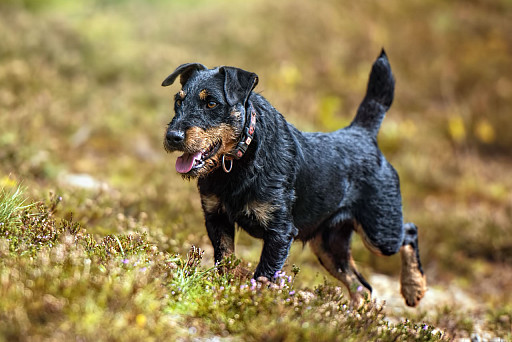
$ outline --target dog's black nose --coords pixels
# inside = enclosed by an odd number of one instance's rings
[[[180,130],[169,130],[166,135],[166,138],[169,143],[174,145],[183,142],[185,138],[185,132]]]

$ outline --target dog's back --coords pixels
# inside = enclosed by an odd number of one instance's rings
[[[396,231],[393,227],[402,225],[400,188],[397,173],[378,149],[376,137],[381,123],[393,100],[394,88],[394,79],[385,52],[383,51],[373,66],[368,83],[367,92],[351,125],[332,133],[301,133],[305,142],[302,145],[304,160],[296,179],[296,191],[297,199],[293,210],[295,222],[301,232],[301,238],[308,240],[316,231],[319,225],[335,225],[344,220],[355,220],[360,223],[370,239],[380,246],[382,254],[391,254],[397,251],[401,244],[402,234],[399,230],[392,238],[393,243],[389,244],[389,231]],[[369,210],[376,215],[364,215]]]

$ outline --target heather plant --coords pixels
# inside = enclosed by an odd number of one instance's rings
[[[58,198],[48,205],[40,203],[26,207],[18,213],[19,225],[15,228],[5,232],[0,240],[0,333],[3,340],[46,339],[62,340],[77,339],[121,339],[126,340],[184,338],[213,335],[230,336],[247,340],[276,339],[291,341],[300,339],[339,340],[407,340],[438,341],[443,339],[442,332],[424,329],[425,324],[407,322],[392,324],[386,321],[381,307],[371,302],[359,310],[351,309],[340,288],[326,284],[319,286],[313,291],[294,289],[294,276],[278,271],[273,282],[264,283],[235,277],[229,272],[240,265],[240,260],[233,258],[226,259],[222,265],[206,268],[200,264],[205,251],[193,246],[185,258],[161,252],[147,240],[146,235],[110,235],[98,240],[84,232],[82,226],[66,220],[58,220],[52,216],[58,205]],[[2,198],[2,205],[13,197]],[[223,275],[216,271],[221,267],[225,270]]]

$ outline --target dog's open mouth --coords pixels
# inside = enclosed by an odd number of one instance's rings
[[[221,146],[221,141],[213,143],[207,148],[197,152],[193,153],[185,153],[177,158],[176,163],[176,169],[178,173],[184,174],[188,173],[192,170],[197,170],[201,168],[205,165],[205,161],[212,157],[217,153]]]

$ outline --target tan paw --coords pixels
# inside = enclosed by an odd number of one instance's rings
[[[425,275],[420,271],[414,248],[409,245],[401,247],[402,267],[400,276],[401,286],[401,293],[404,298],[407,305],[413,307],[417,306],[422,298],[424,297],[427,288]]]
[[[425,276],[418,271],[419,276],[415,277],[414,282],[408,282],[407,280],[401,279],[401,293],[404,298],[407,305],[411,307],[416,307],[424,296],[427,289],[426,284],[426,280]]]

